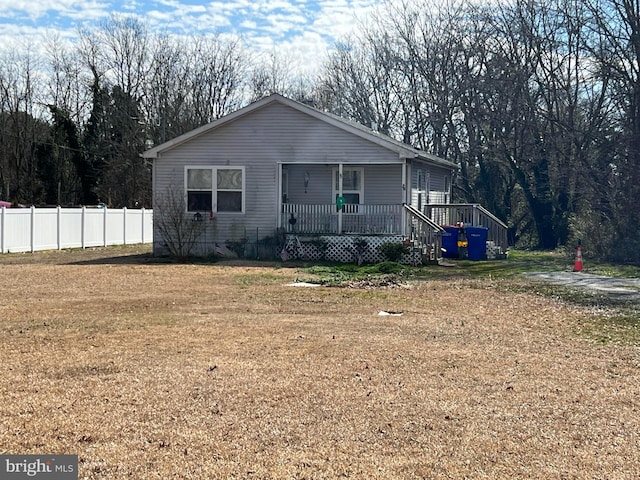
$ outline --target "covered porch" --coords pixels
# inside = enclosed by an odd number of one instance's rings
[[[412,247],[422,249],[424,254],[438,257],[441,244],[440,236],[444,226],[462,224],[468,227],[474,226],[487,227],[487,244],[494,246],[498,255],[506,253],[508,247],[507,234],[507,225],[479,204],[426,204],[420,211],[407,204],[383,204],[377,205],[345,204],[340,207],[335,204],[305,204],[283,203],[280,228],[288,234],[325,236],[346,235],[379,236],[399,237],[410,243]]]
[[[308,235],[340,235],[344,234],[367,235],[405,235],[407,231],[402,205],[411,203],[411,163],[405,160],[391,162],[364,164],[342,162],[319,164],[280,163],[278,167],[278,196],[280,200],[278,211],[278,225],[284,232]]]
[[[349,243],[350,239],[336,241],[336,236],[367,237],[369,243],[403,242],[424,260],[435,260],[441,256],[443,227],[461,222],[468,226],[482,226],[487,228],[489,240],[500,252],[507,252],[506,225],[478,204],[449,204],[450,186],[450,172],[418,160],[402,159],[400,163],[351,164],[347,163],[305,164],[280,163],[278,169],[278,194],[279,200],[277,225],[281,231],[290,236],[331,238],[331,243]]]

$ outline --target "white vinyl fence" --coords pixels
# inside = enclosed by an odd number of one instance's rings
[[[153,210],[139,209],[78,208],[2,208],[0,210],[0,253],[29,252],[60,249],[96,247],[130,244],[153,243]]]

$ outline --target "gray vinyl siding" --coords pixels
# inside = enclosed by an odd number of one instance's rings
[[[373,165],[365,168],[365,184],[364,191],[365,199],[364,203],[371,204],[399,204],[404,202],[402,183],[402,165]]]
[[[417,186],[418,171],[422,171],[427,178],[426,185],[428,190],[422,200],[423,207],[429,203],[448,203],[450,198],[444,195],[450,193],[444,189],[446,184],[445,177],[451,178],[451,171],[431,165],[416,162],[412,165],[411,174],[411,205],[417,208],[419,203],[418,198],[419,193]]]
[[[288,171],[288,191],[289,195],[288,200],[289,203],[313,204],[326,204],[331,203],[331,193],[332,189],[331,182],[331,165],[324,165],[289,165],[285,167]],[[304,179],[305,171],[309,177],[309,183],[305,194]]]
[[[276,173],[277,169],[273,165],[265,164],[250,164],[248,159],[246,163],[241,161],[227,163],[215,157],[199,163],[195,158],[187,156],[171,158],[173,165],[169,168],[157,167],[158,177],[159,193],[163,186],[175,185],[182,190],[184,186],[185,166],[241,166],[245,167],[244,213],[236,213],[222,212],[214,213],[213,221],[205,220],[210,223],[211,237],[216,241],[223,244],[227,240],[238,240],[250,234],[253,239],[257,230],[264,233],[261,237],[272,235],[276,225],[277,192]]]
[[[245,167],[245,198],[244,213],[218,213],[212,222],[210,237],[221,244],[230,239],[236,240],[247,234],[252,238],[272,235],[277,226],[278,190],[278,162],[289,164],[289,200],[301,202],[300,198],[316,198],[323,203],[331,198],[331,166],[340,162],[351,165],[362,164],[366,167],[365,180],[365,198],[367,203],[398,203],[402,201],[401,184],[401,168],[398,154],[285,105],[273,103],[218,127],[160,154],[154,162],[154,181],[155,195],[160,195],[171,185],[184,189],[185,166],[232,166]],[[304,194],[303,178],[292,175],[295,165],[304,165],[302,172],[309,170],[310,180],[308,191]],[[396,166],[388,165],[395,162]]]
[[[451,178],[451,172],[442,168],[432,167],[431,170],[431,177],[429,197],[429,203],[449,203],[450,199],[448,195],[450,192],[445,190],[446,180],[445,182],[445,177]],[[449,181],[449,185],[451,185],[451,181]]]
[[[334,187],[332,184],[333,172],[337,165],[322,164],[324,165],[287,165],[289,183],[288,188],[288,203],[313,204],[333,204],[335,200],[332,196]],[[364,179],[363,198],[360,203],[373,204],[399,204],[403,202],[402,189],[402,164],[390,165],[363,165],[345,164],[343,168],[354,167],[364,167]],[[305,171],[308,175],[309,181],[306,193],[304,186]]]

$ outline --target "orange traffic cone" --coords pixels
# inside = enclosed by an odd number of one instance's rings
[[[580,244],[577,248],[576,257],[575,259],[573,271],[576,272],[581,272],[583,269],[583,263],[581,247]]]

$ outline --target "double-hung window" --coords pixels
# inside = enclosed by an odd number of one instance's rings
[[[224,213],[244,213],[244,193],[245,189],[244,180],[244,167],[186,167],[187,211],[192,212],[202,211]]]

